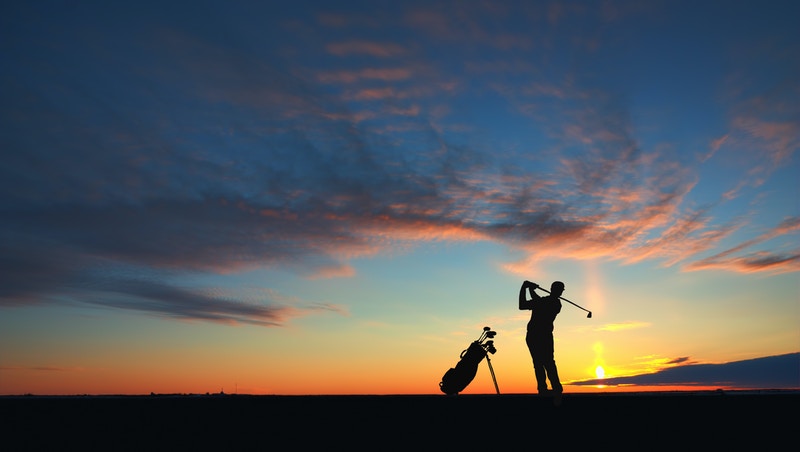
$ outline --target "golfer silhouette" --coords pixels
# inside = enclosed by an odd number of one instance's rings
[[[565,291],[565,284],[560,281],[554,281],[551,285],[550,294],[542,298],[534,291],[540,286],[527,280],[522,283],[519,293],[519,310],[531,310],[531,317],[527,325],[526,343],[532,358],[538,393],[543,395],[552,393],[555,397],[555,403],[559,405],[563,388],[560,382],[554,356],[554,343],[553,334],[555,317],[560,313],[562,306],[559,296]],[[547,382],[548,378],[553,391],[548,391]],[[531,298],[527,299],[527,292]]]

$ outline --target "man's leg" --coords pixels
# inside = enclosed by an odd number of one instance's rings
[[[563,392],[563,387],[560,382],[558,374],[557,367],[554,360],[550,360],[547,364],[543,366],[545,369],[548,377],[550,381],[551,386],[554,392],[558,392],[559,393]]]
[[[562,398],[563,388],[560,382],[556,365],[554,360],[550,360],[546,367],[549,380],[552,387],[554,396],[553,401],[555,406],[561,406],[562,402]]]
[[[541,365],[544,369],[550,382],[551,387],[554,392],[561,393],[563,390],[558,374],[557,368],[554,359],[554,341],[551,335],[549,338],[543,338],[539,347],[539,351],[541,352],[542,359],[539,360]]]
[[[540,394],[546,393],[548,389],[547,384],[546,370],[544,365],[534,360],[534,369],[537,382],[537,389]]]
[[[537,389],[540,394],[547,392],[547,383],[546,370],[544,366],[544,363],[538,355],[537,349],[538,345],[536,344],[532,334],[528,333],[526,336],[526,343],[530,352],[533,364],[535,376],[537,383]]]

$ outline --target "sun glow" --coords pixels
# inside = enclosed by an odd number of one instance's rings
[[[597,366],[595,370],[595,373],[598,379],[600,379],[604,378],[605,374],[605,371],[603,367],[601,366]]]
[[[605,370],[603,366],[605,363],[603,357],[602,358],[604,347],[601,342],[595,342],[593,345],[593,349],[595,353],[595,357],[594,362],[595,366],[594,372],[597,379],[603,379],[605,376]]]

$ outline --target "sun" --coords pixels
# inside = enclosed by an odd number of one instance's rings
[[[602,366],[597,366],[595,370],[596,375],[598,379],[600,379],[604,378],[605,374],[605,372]]]

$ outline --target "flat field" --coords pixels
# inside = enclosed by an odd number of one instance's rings
[[[564,394],[560,407],[551,397],[519,394],[485,395],[362,395],[335,396],[207,395],[94,396],[0,396],[0,431],[10,450],[305,450],[311,448],[366,450],[490,450],[588,447],[598,450],[696,449],[702,447],[768,450],[797,442],[799,391],[713,391],[703,392],[603,393]]]

